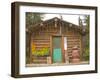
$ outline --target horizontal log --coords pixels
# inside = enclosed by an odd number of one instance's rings
[[[37,46],[34,47],[38,48],[44,48],[45,46],[41,45]],[[51,46],[46,46],[47,47],[49,48]]]
[[[47,57],[45,56],[34,56],[33,54],[32,58],[35,59],[47,59]]]
[[[34,64],[40,64],[47,63],[47,61],[40,61],[42,62],[38,61],[33,61]]]
[[[33,63],[47,63],[47,57],[39,56],[33,56]]]
[[[47,62],[47,59],[43,60],[45,59],[33,59],[34,62]]]
[[[32,40],[50,40],[50,39],[49,35],[48,37],[41,36],[43,37],[33,37]]]
[[[46,39],[48,40],[44,39],[45,40],[41,39],[37,39],[39,40],[33,40],[33,42],[50,42],[50,40]]]
[[[58,31],[56,30],[54,31],[44,31],[39,33],[56,33]]]
[[[43,42],[39,42],[37,43],[33,43],[36,45],[49,45],[51,43],[44,43],[46,42],[41,43]]]

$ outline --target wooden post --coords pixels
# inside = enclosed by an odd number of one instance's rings
[[[47,63],[50,64],[52,63],[51,56],[47,57]]]
[[[52,36],[50,36],[50,53],[51,59],[51,63],[53,63],[53,58],[52,47]]]
[[[68,50],[64,50],[65,56],[65,62],[68,63],[69,63],[69,57],[67,51]]]
[[[65,62],[65,57],[64,46],[64,37],[62,35],[62,44],[61,42],[62,48],[62,52],[63,62]]]

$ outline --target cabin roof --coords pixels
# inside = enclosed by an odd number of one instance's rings
[[[29,31],[33,32],[40,28],[41,27],[47,27],[45,26],[53,24],[54,25],[55,23],[56,21],[58,26],[60,24],[62,26],[66,26],[79,31],[79,32],[83,34],[84,33],[86,33],[86,29],[85,31],[83,31],[83,27],[72,23],[58,18],[59,17],[55,17],[53,18],[48,20],[42,21],[41,22],[31,26],[31,27],[28,28]]]
[[[57,18],[59,17],[54,17],[54,18],[47,20],[44,21],[44,23],[46,23],[50,22],[55,21],[55,19],[59,22],[61,22],[67,24],[72,24],[74,26],[79,26],[77,25],[72,23],[64,20],[62,19]]]

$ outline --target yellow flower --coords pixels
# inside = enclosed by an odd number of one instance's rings
[[[31,47],[32,54],[36,51],[35,44],[33,43],[32,42]]]

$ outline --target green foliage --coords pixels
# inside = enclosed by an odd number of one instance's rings
[[[84,49],[85,54],[84,57],[86,61],[89,61],[89,52],[90,54],[89,47],[89,16],[85,16],[86,22],[86,27],[87,33],[86,38],[86,42],[85,51]]]
[[[43,17],[43,14],[42,13],[38,13],[26,12],[26,27],[33,26],[33,25],[38,23],[42,21]]]
[[[38,56],[45,56],[49,55],[49,48],[43,48],[40,50],[34,50],[33,55]]]
[[[28,28],[32,26],[34,27],[34,25],[42,21],[43,17],[43,14],[39,13],[27,12],[26,13],[26,28]],[[26,63],[29,63],[30,62],[29,58],[30,59],[29,55],[30,57],[30,49],[29,51],[30,45],[30,34],[26,33]]]
[[[85,52],[85,56],[84,56],[86,61],[90,60],[89,59],[89,52],[90,54],[89,45],[89,39],[87,39],[86,43]]]

